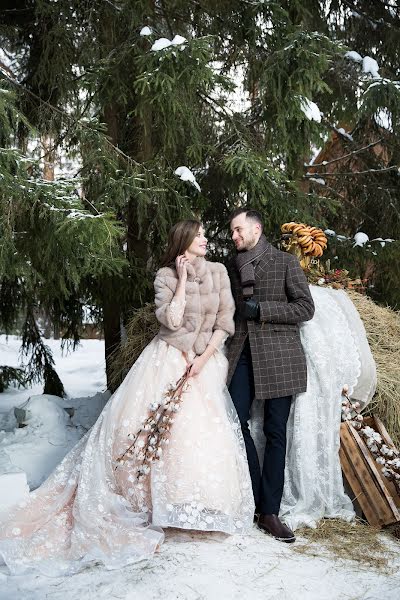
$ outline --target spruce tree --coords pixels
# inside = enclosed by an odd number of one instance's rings
[[[193,214],[204,219],[213,256],[222,260],[231,249],[226,221],[233,206],[249,203],[263,212],[267,237],[277,242],[281,222],[294,219],[333,229],[350,239],[359,228],[374,237],[399,239],[398,156],[398,54],[399,10],[387,2],[305,0],[296,2],[169,0],[161,3],[127,0],[109,2],[22,0],[2,3],[0,37],[10,62],[3,68],[1,116],[4,129],[1,169],[6,185],[1,197],[2,249],[0,303],[6,307],[1,326],[8,330],[24,310],[26,329],[29,315],[43,307],[68,338],[78,341],[83,305],[90,303],[104,327],[107,358],[119,342],[128,311],[152,299],[152,280],[169,228],[174,221]],[[390,265],[398,260],[398,241],[361,249],[332,237],[330,256],[359,271],[372,261],[376,293],[381,300],[398,304],[398,273]],[[311,157],[331,143],[333,134],[342,142],[336,177],[310,167]],[[44,182],[43,155],[47,162],[70,161],[72,178]],[[385,160],[363,150],[371,134],[381,136],[381,115],[386,115]],[[174,174],[181,165],[191,168],[200,189]],[[347,167],[345,154],[363,158],[362,174]],[[16,239],[23,249],[20,262],[14,256]],[[363,58],[377,59],[380,78],[375,75],[374,63]],[[29,244],[17,233],[29,230]],[[354,62],[354,52],[359,53],[362,62]],[[160,37],[169,40],[160,48]],[[13,217],[9,221],[9,198]],[[372,224],[380,217],[380,228]]]

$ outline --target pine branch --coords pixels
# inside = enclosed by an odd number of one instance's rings
[[[65,111],[53,105],[36,94],[9,76],[0,66],[0,69],[7,80],[19,89],[26,93],[58,114],[71,122],[70,130],[75,126],[79,126],[84,130],[100,136],[104,143],[116,154],[124,160],[127,165],[134,168],[138,168],[146,174],[157,181],[159,186],[165,188],[174,194],[176,194],[176,190],[169,184],[167,180],[163,178],[152,170],[148,168],[142,163],[140,163],[130,156],[121,150],[118,146],[114,145],[108,137],[89,125],[74,117]]]
[[[348,0],[342,0],[343,3],[354,12],[361,16],[368,22],[375,27],[378,27],[382,25],[382,21],[377,21],[371,18],[368,14],[363,11],[357,6]],[[384,22],[387,27],[393,29],[399,29],[398,27],[388,20],[384,19]],[[387,4],[385,5],[391,8],[397,8]]]
[[[32,97],[36,100],[61,116],[71,121],[72,120],[76,126],[77,124],[84,129],[99,134],[98,131],[89,125],[79,120],[75,120],[74,117],[65,111],[53,105],[36,94],[8,75],[8,73],[0,66],[0,71],[2,71],[5,78],[18,88]],[[126,154],[119,148],[112,143],[105,135],[104,140],[108,146],[114,150],[118,155],[122,157],[130,164],[143,167],[142,165]]]
[[[324,115],[322,115],[322,117],[321,122],[327,126],[330,129],[335,132],[338,137],[350,144],[355,144],[353,143],[355,142],[350,139],[348,134],[344,133],[338,128],[330,122],[328,121]]]
[[[365,212],[359,207],[350,200],[345,195],[340,193],[339,191],[334,188],[333,188],[325,183],[324,185],[320,183],[321,187],[323,185],[323,190],[328,190],[345,202],[351,206],[351,208],[355,210],[360,214],[366,219],[370,221],[371,221],[371,223],[375,224],[375,220],[369,215]],[[314,182],[317,183],[319,182]]]

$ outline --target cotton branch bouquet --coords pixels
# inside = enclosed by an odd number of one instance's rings
[[[375,460],[381,467],[382,474],[388,479],[393,482],[397,492],[400,496],[400,453],[395,449],[384,444],[380,434],[372,428],[363,424],[364,419],[360,412],[360,402],[352,402],[348,394],[348,387],[346,384],[341,392],[344,398],[342,401],[342,421],[347,421],[356,429],[364,440]]]
[[[125,465],[128,461],[138,462],[137,471],[137,480],[141,480],[150,473],[150,465],[155,460],[159,460],[163,453],[163,445],[169,444],[169,438],[170,430],[174,421],[174,414],[179,410],[183,398],[183,394],[188,388],[189,370],[186,370],[183,376],[172,386],[167,390],[161,402],[152,402],[149,407],[149,414],[144,419],[141,427],[135,434],[129,433],[127,438],[131,440],[131,444],[128,447],[116,460],[115,470],[120,466]]]
[[[350,277],[349,272],[345,269],[330,269],[330,260],[327,260],[324,267],[320,262],[317,266],[312,263],[305,269],[305,273],[309,282],[310,283],[333,288],[334,289],[353,289],[364,294],[368,281],[367,279],[356,278],[354,279]]]

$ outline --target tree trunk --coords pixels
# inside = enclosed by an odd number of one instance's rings
[[[41,136],[41,143],[43,151],[43,179],[46,181],[54,181],[54,170],[55,154],[53,146],[54,145],[54,141],[52,136],[46,134]]]
[[[121,307],[118,295],[118,285],[115,281],[113,276],[103,278],[103,320],[105,348],[107,387],[113,392],[114,390],[111,384],[111,371],[110,354],[117,348],[121,341]],[[113,144],[118,146],[118,108],[115,102],[106,106],[104,110],[104,118],[107,125],[107,133]]]
[[[110,354],[117,348],[121,341],[121,328],[123,308],[118,296],[119,283],[113,277],[105,279],[103,290],[103,309],[107,386],[113,391],[111,383],[110,370]],[[148,257],[148,246],[145,238],[140,240],[138,226],[137,203],[135,198],[131,198],[128,202],[127,219],[127,250],[128,260],[135,265],[139,265],[139,269],[135,269],[140,277],[145,269]],[[122,130],[128,119],[127,113],[132,107],[119,105],[115,102],[108,102],[103,109],[104,119],[107,126],[107,134],[114,145],[120,146],[124,137]],[[139,124],[138,130],[142,129],[143,134],[135,136],[133,146],[129,150],[122,148],[136,160],[145,162],[151,158],[153,152],[151,139],[152,121],[152,111],[150,105],[146,111],[144,122]],[[102,41],[106,52],[111,51],[114,46],[115,31],[111,19],[104,21],[102,32]],[[142,302],[140,292],[132,297],[132,307],[139,307]],[[150,0],[150,5],[153,10],[154,1]],[[146,231],[145,225],[142,231]],[[142,286],[137,286],[138,290]]]

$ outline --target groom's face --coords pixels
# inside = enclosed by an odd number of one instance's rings
[[[261,229],[260,225],[251,219],[247,218],[245,213],[241,213],[231,221],[231,229],[232,239],[236,247],[237,252],[249,250],[257,244],[261,234]]]

